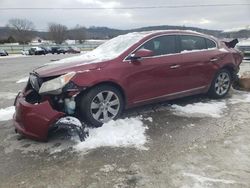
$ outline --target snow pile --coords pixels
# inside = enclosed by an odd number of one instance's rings
[[[223,114],[223,112],[227,107],[225,102],[218,102],[212,101],[206,103],[200,102],[192,104],[189,104],[185,106],[175,105],[171,105],[172,109],[176,115],[184,116],[189,117],[209,117],[218,118],[222,116]]]
[[[25,77],[21,79],[16,82],[17,83],[21,83],[28,82],[29,78],[30,77]]]
[[[13,106],[9,107],[8,107],[4,109],[0,109],[0,121],[6,121],[12,119],[13,115],[15,111],[15,107]]]
[[[143,123],[138,116],[137,118],[128,118],[116,120],[117,121],[111,120],[110,122],[103,124],[103,126],[99,128],[91,129],[89,131],[89,137],[83,142],[78,143],[74,148],[78,151],[88,151],[88,150],[106,146],[113,147],[134,147],[140,149],[147,149],[143,146],[147,141],[147,139],[145,133],[147,127],[143,126]]]

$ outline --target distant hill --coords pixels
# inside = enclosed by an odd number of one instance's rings
[[[107,39],[112,38],[119,35],[124,34],[131,32],[147,31],[154,30],[166,30],[171,29],[188,30],[192,30],[203,33],[215,36],[215,37],[226,38],[249,38],[250,36],[250,32],[249,30],[245,30],[236,32],[229,32],[225,33],[219,30],[214,30],[204,29],[195,27],[177,26],[173,26],[163,25],[161,26],[154,26],[138,28],[134,29],[124,30],[115,29],[106,27],[94,27],[86,28],[85,32],[86,38],[87,39]],[[11,36],[11,34],[10,30],[6,27],[0,27],[0,40],[5,39],[6,39]],[[48,34],[47,32],[43,32],[35,31],[33,36],[39,37],[43,39],[47,39]],[[73,34],[77,29],[71,29],[73,30],[69,30],[69,36],[72,36]]]
[[[167,30],[171,29],[188,30],[192,30],[203,33],[212,35],[217,37],[220,35],[221,31],[217,30],[211,30],[198,28],[194,27],[176,26],[170,26],[165,25],[161,26],[154,26],[138,28],[134,29],[124,30],[113,29],[105,27],[91,27],[86,30],[87,32],[87,38],[101,39],[106,38],[111,38],[121,34],[125,34],[131,32],[149,31],[154,30]]]

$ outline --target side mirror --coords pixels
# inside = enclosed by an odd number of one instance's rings
[[[153,55],[154,54],[153,51],[146,49],[140,49],[138,50],[134,53],[130,55],[129,59],[133,61],[133,60],[137,60],[140,59],[144,57],[148,57]]]

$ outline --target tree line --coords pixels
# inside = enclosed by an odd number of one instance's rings
[[[81,43],[83,43],[86,38],[86,28],[82,26],[78,25],[74,28],[72,29],[68,29],[68,27],[62,24],[56,23],[49,23],[48,26],[46,39],[53,41],[57,44],[59,44],[63,43],[66,39],[77,40]],[[10,35],[8,39],[6,39],[6,42],[18,42],[22,44],[25,44],[30,42],[35,36],[35,26],[33,22],[27,19],[24,19],[14,18],[9,20],[7,25],[6,26],[10,31]]]

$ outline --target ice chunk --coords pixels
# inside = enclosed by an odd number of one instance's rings
[[[12,119],[13,115],[15,111],[15,107],[13,106],[9,107],[3,109],[0,109],[0,121],[6,121]]]

